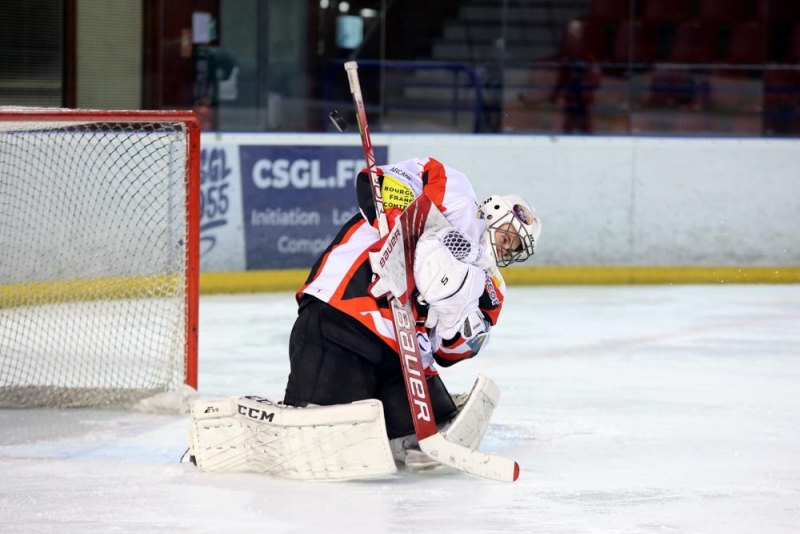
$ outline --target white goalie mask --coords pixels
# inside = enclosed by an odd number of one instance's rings
[[[524,261],[534,254],[537,242],[541,232],[541,224],[533,208],[519,195],[492,195],[481,204],[479,210],[486,223],[485,235],[487,242],[487,249],[498,267],[506,267],[512,263]]]

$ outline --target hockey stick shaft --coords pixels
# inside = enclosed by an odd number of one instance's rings
[[[416,336],[414,316],[409,301],[402,305],[398,298],[390,295],[389,299],[391,307],[401,362],[416,435],[420,441],[438,432],[432,408]],[[349,61],[345,66],[355,109],[363,149],[368,172],[370,176],[372,193],[380,235],[385,238],[389,233],[388,221],[383,202],[381,188],[362,94],[357,69],[357,62]]]
[[[362,94],[357,69],[357,62],[351,61],[344,64],[356,112],[356,117],[367,168],[370,176],[373,199],[381,237],[386,236],[389,231],[387,218],[383,202],[380,183],[377,172],[377,168]]]
[[[404,303],[390,293],[389,297],[401,365],[416,435],[421,449],[431,457],[443,464],[476,475],[496,480],[512,482],[519,477],[519,465],[512,460],[494,455],[487,455],[447,441],[438,431],[429,394],[425,372],[417,340],[414,317],[409,298]],[[344,64],[356,112],[360,135],[366,163],[371,182],[372,193],[380,235],[385,238],[390,232],[387,217],[383,203],[381,187],[357,70],[357,62],[351,61]],[[397,239],[403,238],[399,229],[395,229]]]

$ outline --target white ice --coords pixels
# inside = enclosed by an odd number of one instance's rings
[[[187,416],[80,410],[0,410],[0,533],[330,533],[525,532],[558,533],[792,533],[800,531],[800,285],[776,286],[717,285],[705,286],[512,287],[489,348],[477,358],[441,371],[452,392],[467,390],[479,371],[496,380],[503,395],[482,449],[515,458],[522,468],[519,481],[509,485],[458,474],[422,475],[403,472],[383,480],[343,483],[302,483],[251,474],[208,474],[178,460],[187,445]],[[201,298],[200,389],[204,398],[251,393],[280,399],[288,370],[287,341],[296,310],[291,293],[240,296],[205,296]]]

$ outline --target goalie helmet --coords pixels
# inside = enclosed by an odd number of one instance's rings
[[[486,222],[485,236],[488,243],[487,252],[490,250],[497,267],[506,267],[512,263],[524,261],[534,254],[537,242],[541,232],[541,224],[533,208],[519,195],[492,195],[480,205],[479,213]]]

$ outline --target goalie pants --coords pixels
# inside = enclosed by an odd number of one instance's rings
[[[319,299],[305,295],[301,303],[298,316],[291,333],[290,344],[290,370],[284,400],[285,404],[294,406],[343,404],[375,397],[382,401],[389,439],[414,434],[414,428],[399,357],[395,351],[359,322]],[[439,376],[435,374],[427,379],[434,416],[439,425],[456,416],[457,409]]]

